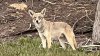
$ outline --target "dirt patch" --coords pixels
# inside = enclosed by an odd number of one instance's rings
[[[18,1],[12,0],[3,0],[1,1],[0,2],[0,38],[2,38],[14,36],[23,35],[22,33],[24,32],[24,34],[30,34],[30,33],[32,34],[31,30],[34,31],[35,29],[34,30],[34,25],[32,23],[32,19],[31,18],[27,12],[30,9],[36,12],[40,12],[43,8],[46,8],[47,9],[45,18],[47,19],[45,20],[56,21],[61,21],[66,22],[72,26],[73,28],[74,26],[74,31],[76,35],[77,38],[77,36],[81,38],[84,34],[85,37],[91,37],[93,24],[95,16],[95,14],[96,6],[97,2],[93,2],[90,0],[79,0],[65,1],[67,0],[63,1],[66,3],[62,3],[64,2],[60,0],[51,0],[49,1],[56,4],[51,4],[47,2],[45,2],[41,0],[33,0],[35,1],[29,0],[31,1],[27,0],[16,0]],[[15,3],[20,3],[23,2],[28,5],[28,8],[25,10],[24,11],[12,8],[9,7],[10,4]],[[32,25],[32,27],[30,27],[30,25],[31,23]]]

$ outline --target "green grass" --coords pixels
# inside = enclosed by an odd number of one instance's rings
[[[87,52],[79,50],[75,51],[74,51],[70,48],[66,48],[68,49],[64,50],[58,47],[60,46],[58,44],[54,44],[53,43],[52,48],[48,49],[44,49],[41,47],[39,47],[40,43],[41,43],[40,38],[36,38],[32,39],[33,38],[28,38],[20,37],[22,38],[15,40],[17,41],[7,42],[0,43],[0,56],[100,56],[100,51],[87,53]]]

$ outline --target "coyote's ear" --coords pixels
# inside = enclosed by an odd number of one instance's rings
[[[45,7],[41,12],[41,14],[45,15],[46,9]]]
[[[32,17],[35,13],[36,12],[31,11],[33,10],[28,10],[29,15]]]

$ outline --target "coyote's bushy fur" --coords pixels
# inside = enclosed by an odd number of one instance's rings
[[[46,48],[46,41],[47,43],[47,47],[50,48],[51,46],[51,42],[52,40],[50,39],[54,38],[58,38],[59,41],[61,46],[65,49],[66,49],[66,48],[65,44],[64,39],[63,39],[59,36],[63,35],[61,34],[65,35],[66,38],[68,42],[71,46],[73,50],[76,50],[77,44],[75,38],[75,34],[73,32],[73,28],[72,30],[71,26],[64,22],[53,22],[45,20],[44,18],[46,10],[46,8],[44,8],[40,13],[36,13],[31,10],[28,11],[28,12],[32,18],[33,20],[33,22],[37,30],[42,41],[42,44],[43,48]]]

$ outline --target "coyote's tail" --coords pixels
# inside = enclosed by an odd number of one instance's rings
[[[77,45],[77,43],[75,37],[74,35],[73,40],[75,48],[79,47]]]
[[[65,33],[64,33],[66,37],[66,38],[74,51],[75,49],[76,51],[77,45],[75,38],[75,35],[72,29],[73,28],[66,28],[65,31]]]

